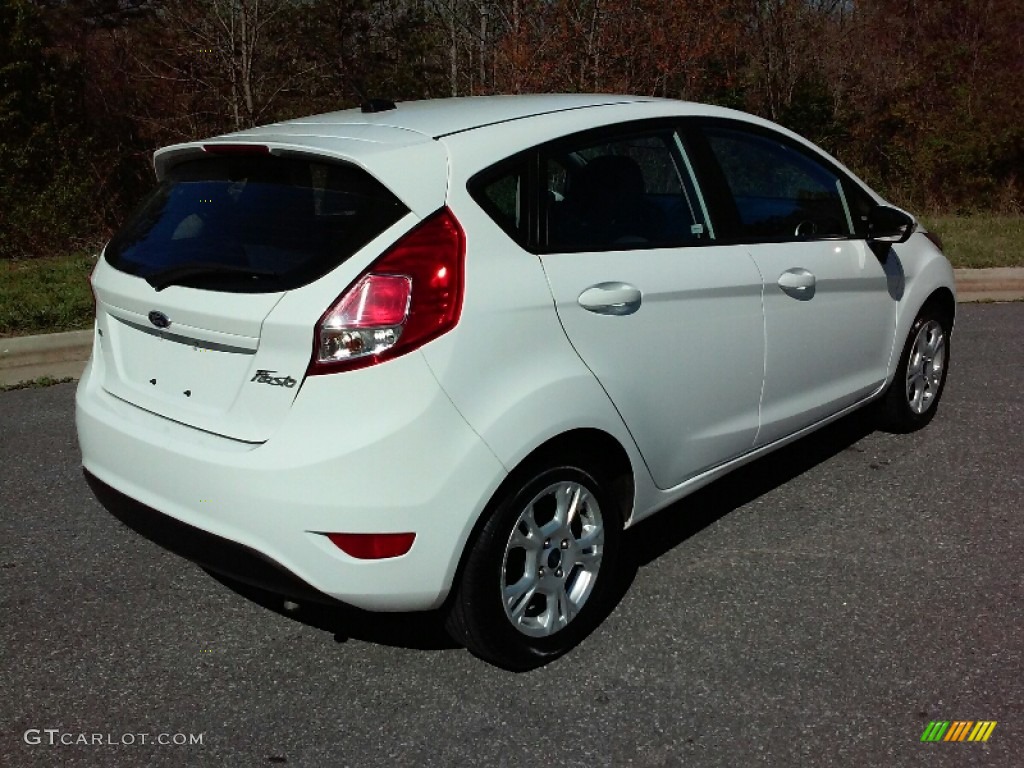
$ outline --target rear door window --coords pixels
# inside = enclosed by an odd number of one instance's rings
[[[175,284],[228,292],[275,292],[300,287],[330,272],[409,211],[393,194],[366,172],[353,166],[314,159],[261,156],[231,156],[189,160],[170,169],[161,183],[106,247],[106,258],[115,268],[147,279],[157,289]]]
[[[702,244],[712,237],[682,144],[672,130],[605,136],[596,140],[572,139],[544,147],[542,178],[546,187],[542,192],[545,229],[541,244],[551,251],[592,251],[666,247]]]

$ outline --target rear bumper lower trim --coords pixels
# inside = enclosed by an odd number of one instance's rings
[[[95,496],[108,512],[130,529],[161,547],[220,575],[299,602],[313,602],[336,606],[342,603],[317,590],[280,564],[258,551],[187,524],[151,508],[123,494],[105,483],[87,470],[83,469],[84,476]]]

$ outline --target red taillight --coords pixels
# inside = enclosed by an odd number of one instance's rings
[[[387,251],[339,297],[321,318],[315,329],[313,354],[308,373],[313,375],[360,368],[402,355],[451,330],[458,323],[462,302],[465,237],[460,224],[449,209],[444,208],[418,225]]]
[[[407,553],[411,548],[415,538],[415,533],[378,533],[374,534],[358,533],[326,533],[330,541],[347,554],[358,559],[382,559],[398,557]]]

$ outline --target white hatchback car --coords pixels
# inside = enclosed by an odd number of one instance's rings
[[[154,514],[178,532],[178,549],[207,567],[294,599],[322,598],[380,612],[444,609],[452,635],[480,656],[510,669],[535,666],[575,645],[607,611],[624,528],[741,465],[875,400],[889,428],[912,431],[934,416],[946,377],[955,306],[953,273],[936,240],[816,146],[776,125],[736,111],[676,101],[624,96],[539,95],[388,103],[296,120],[162,149],[154,155],[159,186],[107,246],[92,278],[97,311],[94,352],[77,392],[77,423],[85,471],[99,498],[121,515]]]

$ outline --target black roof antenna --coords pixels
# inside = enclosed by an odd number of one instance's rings
[[[372,98],[368,98],[362,86],[361,80],[356,78],[351,78],[349,84],[352,89],[360,101],[361,112],[365,114],[375,113],[393,110],[397,109],[396,103],[392,100]]]

